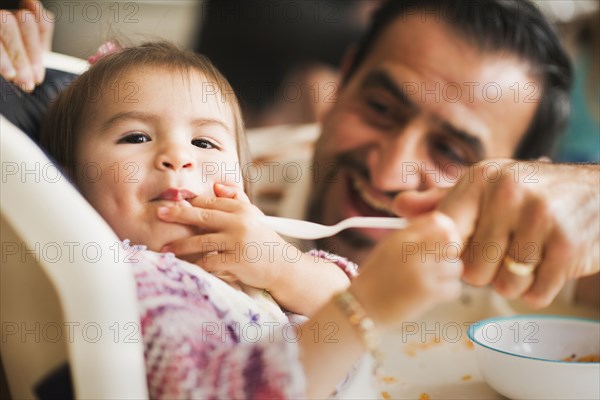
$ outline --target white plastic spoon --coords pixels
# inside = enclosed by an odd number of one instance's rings
[[[306,221],[279,217],[268,216],[264,216],[264,222],[278,233],[285,236],[294,238],[312,240],[329,237],[334,235],[345,229],[354,228],[372,228],[395,229],[402,229],[407,227],[408,223],[405,218],[387,217],[352,217],[341,221],[335,225],[329,226]]]

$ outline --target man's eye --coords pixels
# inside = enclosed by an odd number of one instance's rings
[[[435,148],[438,153],[439,154],[446,159],[451,162],[462,164],[466,162],[465,156],[461,151],[457,151],[452,145],[447,143],[444,141],[440,141],[435,144]]]
[[[193,145],[203,149],[210,149],[217,148],[213,143],[205,139],[195,139],[191,141]]]
[[[136,144],[149,142],[151,140],[149,136],[144,134],[138,133],[133,133],[127,135],[119,140],[118,143]]]
[[[373,110],[378,113],[382,115],[388,115],[390,112],[390,108],[385,104],[379,101],[371,99],[367,100],[367,105]]]

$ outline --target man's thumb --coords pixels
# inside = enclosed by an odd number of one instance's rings
[[[406,217],[408,218],[417,216],[431,211],[437,208],[437,207],[448,192],[449,192],[450,188],[439,188],[435,187],[424,191],[406,191],[398,194],[393,201],[392,207],[395,214],[401,217]]]

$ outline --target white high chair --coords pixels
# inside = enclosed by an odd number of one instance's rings
[[[1,227],[0,300],[0,354],[12,399],[35,398],[34,387],[57,367],[68,361],[74,397],[89,399],[143,399],[148,397],[135,284],[116,235],[99,215],[55,167],[36,144],[1,115],[0,124],[2,178],[0,195]],[[81,72],[81,64],[77,64],[65,70]]]

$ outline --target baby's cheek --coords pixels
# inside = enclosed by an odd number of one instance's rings
[[[243,188],[243,176],[244,166],[240,166],[238,162],[235,164],[228,164],[223,167],[224,170],[218,180],[215,180],[215,183],[221,183],[231,187]],[[250,166],[249,165],[245,166],[246,170],[254,169]],[[256,175],[256,167],[252,172]]]
[[[132,229],[140,224],[142,218],[136,217],[139,211],[134,209],[131,204],[118,197],[110,196],[105,193],[105,195],[102,199],[95,207],[102,216],[115,230],[126,234],[126,229]]]

